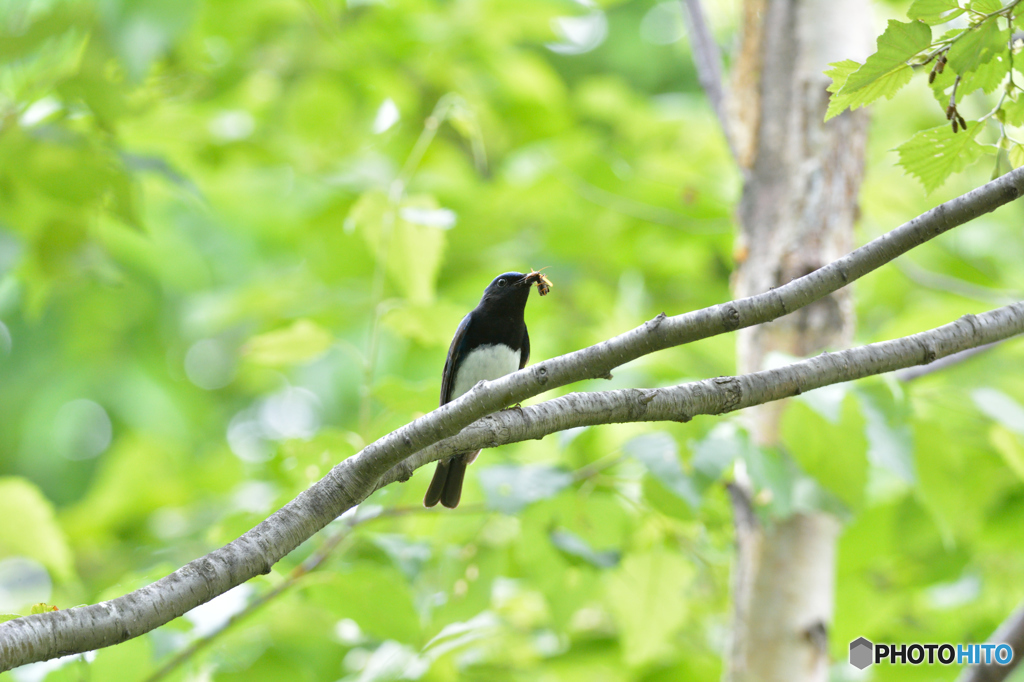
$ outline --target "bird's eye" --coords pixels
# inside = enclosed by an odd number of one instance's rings
[[[506,279],[503,278],[498,280],[497,285],[500,287],[505,287],[507,283]]]

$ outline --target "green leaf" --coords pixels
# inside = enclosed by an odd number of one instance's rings
[[[704,439],[691,444],[693,455],[691,463],[697,482],[707,485],[716,482],[736,460],[743,457],[748,444],[744,435],[732,422],[723,422],[712,429]]]
[[[885,31],[876,41],[877,52],[868,57],[864,65],[847,80],[846,87],[853,91],[865,87],[874,81],[906,65],[906,61],[931,45],[931,29],[921,21],[903,22],[890,20]]]
[[[1000,121],[1010,125],[1017,126],[1024,125],[1024,97],[1020,96],[1019,91],[1015,91],[1015,96],[1011,97],[1007,97],[997,115]]]
[[[137,637],[113,647],[104,648],[96,652],[96,658],[88,667],[88,674],[90,679],[114,679],[123,678],[125,671],[132,671],[142,676],[147,676],[152,668],[154,659],[153,640],[149,637]],[[80,671],[79,676],[85,674]]]
[[[854,109],[864,106],[882,97],[890,98],[912,78],[912,68],[905,62],[931,45],[931,31],[928,25],[919,21],[905,23],[890,19],[886,31],[877,39],[877,51],[867,59],[865,63],[848,77],[840,90],[832,95],[843,99],[842,106]],[[849,67],[848,62],[840,62],[833,66],[843,72]],[[830,107],[827,119],[843,110]]]
[[[954,42],[947,55],[947,68],[952,68],[957,74],[964,75],[975,70],[981,65],[988,62],[1001,52],[1005,52],[1009,36],[1008,31],[999,29],[995,20],[988,20],[967,31]]]
[[[423,648],[423,651],[436,658],[441,652],[445,652],[485,637],[493,637],[499,634],[502,623],[498,616],[490,611],[485,611],[464,622],[456,622],[445,625],[438,634],[431,638]]]
[[[907,63],[894,68],[861,88],[845,88],[834,96],[838,101],[835,106],[830,106],[826,114],[826,120],[839,114],[847,108],[854,110],[866,106],[883,97],[890,99],[905,85],[910,82],[913,74],[912,68]]]
[[[990,431],[989,439],[994,448],[1003,458],[1007,466],[1024,482],[1024,446],[1020,437],[1001,425],[994,425]]]
[[[355,565],[343,565],[337,570],[321,572],[318,580],[310,582],[306,587],[311,601],[330,611],[335,618],[351,618],[370,636],[381,639],[394,639],[400,641],[420,641],[421,624],[406,577],[391,565],[377,563],[371,564],[361,562]]]
[[[1009,430],[1024,437],[1024,408],[1011,397],[996,389],[990,388],[981,388],[972,392],[971,396],[973,401],[980,411]]]
[[[300,319],[287,328],[266,333],[252,337],[243,347],[243,354],[249,361],[259,365],[274,367],[288,367],[307,363],[323,355],[332,345],[333,337],[329,332],[310,320]]]
[[[488,507],[507,514],[515,514],[533,502],[551,498],[573,482],[573,475],[567,471],[550,465],[497,465],[481,469],[479,473],[479,480],[484,492]]]
[[[45,603],[41,602],[32,605],[30,609],[30,615],[36,615],[59,610],[56,606],[51,606]]]
[[[1024,146],[1016,143],[1012,143],[1008,152],[1010,162],[1014,168],[1019,168],[1024,165]]]
[[[666,488],[695,508],[700,505],[701,496],[694,483],[683,471],[676,442],[672,436],[664,431],[639,436],[628,441],[624,446],[624,450],[643,464],[654,477]]]
[[[21,615],[17,614],[4,613],[0,613],[0,623],[6,622],[12,620],[23,617]]]
[[[394,534],[382,534],[374,537],[373,542],[388,555],[394,564],[408,579],[413,580],[422,570],[425,564],[430,560],[432,552],[430,544],[424,541],[412,540],[402,535]]]
[[[1010,70],[1010,61],[1007,53],[1003,52],[995,55],[992,59],[981,65],[976,70],[969,72],[963,76],[957,90],[958,99],[979,89],[988,94],[996,90],[1005,80]]]
[[[58,524],[51,504],[34,484],[20,477],[0,478],[0,518],[6,521],[0,525],[0,557],[20,555],[34,559],[44,565],[57,580],[66,581],[74,577],[74,566],[72,553],[63,530]]]
[[[899,155],[899,164],[910,174],[918,178],[928,192],[935,190],[952,174],[960,171],[977,160],[985,153],[984,149],[975,139],[982,129],[981,121],[969,123],[967,130],[956,133],[952,132],[951,126],[945,125],[921,131],[896,149]]]
[[[922,21],[930,25],[945,23],[961,15],[965,10],[960,7],[957,0],[915,0],[909,9],[907,14],[908,18]]]
[[[565,529],[557,528],[549,532],[550,541],[563,553],[586,562],[599,568],[612,568],[619,564],[620,554],[617,550],[596,551],[581,537]]]
[[[990,14],[998,11],[1003,8],[1003,4],[1001,0],[972,0],[969,5],[972,11],[984,14]]]
[[[648,552],[628,555],[617,570],[607,578],[606,593],[609,607],[619,628],[624,659],[628,665],[638,666],[653,662],[673,652],[677,630],[686,622],[689,610],[688,589],[694,577],[694,567],[678,553],[659,547]]]
[[[419,303],[428,303],[434,300],[437,277],[446,240],[445,233],[457,221],[454,212],[440,207],[431,195],[408,196],[397,205],[392,205],[385,194],[375,189],[363,194],[351,210],[345,222],[346,229],[355,228],[361,233],[379,261],[385,263],[387,274],[407,299]]]
[[[832,93],[825,119],[827,121],[843,112],[856,100],[855,93],[844,95],[839,94],[851,74],[860,68],[861,64],[853,60],[845,60],[830,64],[831,68],[824,73],[832,79],[832,83],[827,87],[827,91]]]
[[[462,97],[458,97],[453,100],[447,119],[452,128],[470,143],[476,167],[480,170],[486,169],[487,159],[484,138],[478,117],[473,108]]]
[[[848,398],[841,403],[839,417],[835,422],[830,422],[802,401],[793,401],[787,406],[783,415],[781,428],[782,442],[805,471],[827,490],[839,498],[846,505],[855,510],[862,505],[868,476],[867,441],[864,434],[864,420],[857,408],[856,400]]]
[[[1005,81],[1010,69],[1010,60],[1007,53],[1000,53],[986,63],[981,65],[975,70],[959,76],[960,81],[957,87],[957,99],[962,101],[965,96],[979,90],[988,94],[997,90]],[[952,68],[948,68],[941,73],[937,75],[929,85],[937,102],[944,112],[948,105],[952,87],[959,75]],[[1013,107],[1013,101],[1007,97],[998,113],[1001,121],[1008,122],[1005,118],[1007,110]]]
[[[430,304],[421,304],[397,302],[382,315],[382,323],[390,330],[403,337],[412,339],[425,346],[439,346],[447,348],[451,341],[453,333],[466,313],[465,306],[439,299]]]
[[[846,397],[851,389],[851,384],[834,384],[801,393],[797,399],[805,404],[812,410],[832,424],[839,424],[843,415],[843,407]]]
[[[758,500],[763,501],[770,516],[776,518],[786,518],[794,512],[794,490],[802,475],[795,463],[776,448],[758,447],[750,442],[744,452],[744,460]]]
[[[914,484],[917,480],[913,457],[913,447],[911,427],[907,422],[908,414],[906,404],[896,399],[888,387],[880,383],[858,387],[862,410],[866,420],[865,432],[868,442],[868,459],[873,466],[886,470],[908,484]]]

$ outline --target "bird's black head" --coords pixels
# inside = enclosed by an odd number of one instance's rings
[[[507,272],[495,278],[485,289],[481,302],[481,306],[491,309],[509,309],[522,311],[525,307],[532,285],[532,281],[528,280],[527,275],[519,272]]]

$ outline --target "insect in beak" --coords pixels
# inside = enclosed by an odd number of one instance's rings
[[[528,284],[536,283],[539,295],[544,296],[548,294],[553,284],[542,272],[531,268],[531,272],[524,276],[524,281]],[[545,267],[540,270],[546,269]]]

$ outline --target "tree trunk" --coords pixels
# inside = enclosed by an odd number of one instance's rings
[[[811,271],[851,250],[862,173],[868,119],[864,111],[848,112],[824,124],[829,80],[823,73],[830,62],[848,58],[863,60],[872,51],[870,14],[861,0],[745,0],[742,42],[734,72],[730,109],[739,160],[746,173],[739,215],[741,230],[735,251],[739,265],[733,285],[738,296],[764,292]],[[828,514],[799,514],[771,524],[760,524],[751,509],[749,486],[741,467],[732,490],[738,545],[734,579],[734,628],[726,678],[734,682],[827,680],[829,662],[827,636],[833,608],[835,544],[840,524]],[[769,352],[801,356],[850,344],[855,323],[849,288],[844,289],[777,321],[738,332],[738,363],[740,373],[761,369]],[[777,443],[782,401],[748,411],[753,439],[764,446]]]

